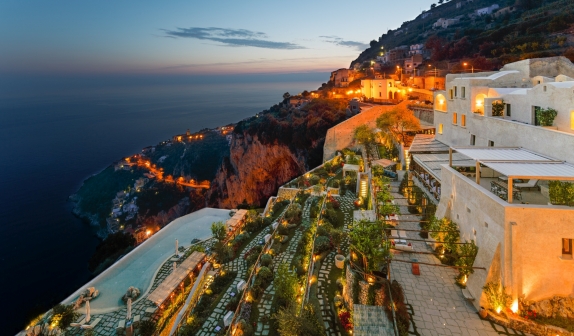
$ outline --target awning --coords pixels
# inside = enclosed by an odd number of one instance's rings
[[[371,165],[378,165],[383,167],[384,168],[391,167],[397,164],[398,163],[391,160],[385,159],[380,159],[371,162]]]
[[[441,181],[441,166],[446,164],[447,166],[449,163],[449,154],[417,154],[413,156],[413,160],[423,168],[427,172],[433,176],[436,180]],[[464,167],[475,167],[475,161],[464,155],[459,153],[453,153],[453,166]]]
[[[195,269],[200,262],[204,259],[205,255],[204,253],[195,251],[184,261],[176,268],[176,270],[166,277],[164,281],[148,296],[148,299],[153,302],[159,307],[182,282],[189,273]]]
[[[483,164],[506,176],[515,178],[534,179],[563,180],[574,180],[574,166],[563,162],[533,163],[483,162]]]
[[[487,148],[453,148],[453,151],[463,154],[475,160],[483,162],[481,161],[552,161],[552,159],[540,154],[535,153],[521,148],[505,148],[489,147]]]
[[[420,153],[448,153],[449,149],[449,146],[435,139],[435,135],[421,134],[417,134],[414,138],[412,143],[409,149],[409,153],[413,154]]]

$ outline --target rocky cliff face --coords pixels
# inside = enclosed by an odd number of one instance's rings
[[[234,134],[232,140],[230,148],[230,157],[225,159],[214,180],[207,196],[209,206],[224,208],[233,208],[245,201],[249,204],[263,204],[271,196],[275,195],[279,187],[307,170],[304,152],[293,153],[288,146],[277,144],[262,144],[256,135],[252,136],[245,133]]]

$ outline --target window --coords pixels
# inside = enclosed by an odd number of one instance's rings
[[[511,104],[506,104],[506,116],[510,117],[511,115]]]
[[[488,146],[490,147],[494,147],[494,142],[489,140],[488,142]]]
[[[461,98],[465,98],[465,87],[461,87]]]
[[[452,123],[456,125],[457,123],[457,113],[455,113],[457,112],[453,113]]]
[[[454,86],[454,97],[458,97],[458,90],[457,86]]]
[[[449,91],[449,99],[453,100],[452,99],[454,98],[453,91],[451,88]]]
[[[466,126],[466,115],[462,114],[464,115],[461,115],[461,126],[464,127]]]
[[[543,89],[544,92],[548,91],[547,90],[547,86],[544,86]]]
[[[471,134],[470,141],[470,145],[474,146],[476,142],[476,136],[473,134]]]
[[[571,259],[573,254],[572,249],[572,239],[564,238],[562,240],[562,256],[565,257],[569,258]]]
[[[438,132],[439,134],[443,134],[443,124],[439,124]]]
[[[382,97],[382,92],[379,92],[379,97]]]

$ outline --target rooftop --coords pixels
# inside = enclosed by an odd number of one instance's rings
[[[409,153],[413,154],[424,153],[448,153],[449,149],[449,146],[435,139],[435,135],[427,134],[417,134],[414,138],[412,143],[409,149]]]

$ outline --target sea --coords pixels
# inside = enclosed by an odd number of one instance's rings
[[[140,152],[142,148],[169,139],[176,134],[229,124],[251,116],[280,102],[285,91],[292,94],[316,89],[329,79],[329,73],[300,73],[292,74],[229,75],[195,76],[125,75],[58,76],[48,75],[0,76],[0,298],[2,305],[0,312],[0,335],[12,335],[23,329],[32,319],[51,308],[89,280],[91,276],[87,269],[87,262],[99,241],[91,227],[72,215],[68,197],[78,189],[84,179],[102,170],[113,162],[130,154]]]

